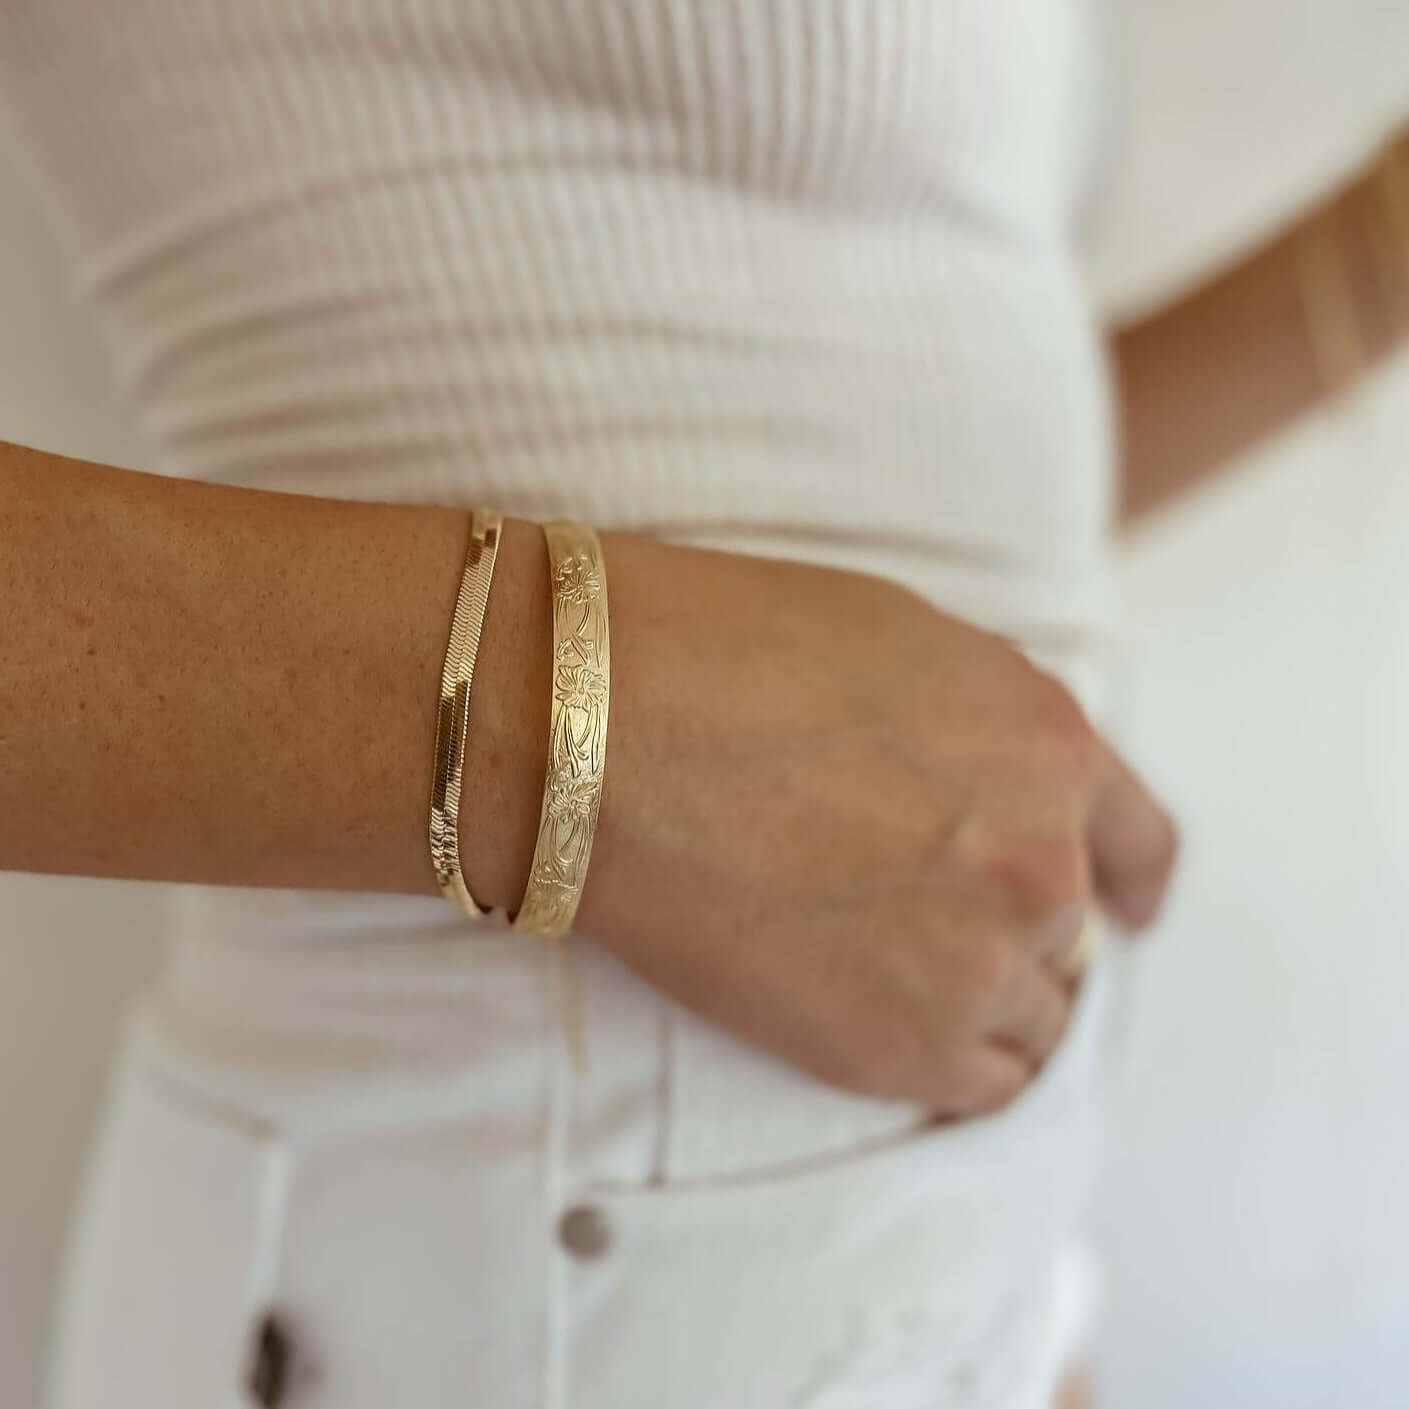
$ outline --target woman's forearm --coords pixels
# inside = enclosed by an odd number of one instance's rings
[[[1307,333],[1292,243],[1286,242],[1115,336],[1113,351],[1121,402],[1123,457],[1121,508],[1124,519],[1145,514],[1207,478],[1251,446],[1312,408],[1324,391]]]
[[[1192,293],[1113,334],[1112,349],[1121,395],[1124,449],[1122,508],[1126,518],[1145,513],[1204,479],[1243,452],[1315,407],[1332,391],[1384,358],[1409,335],[1409,138],[1404,138],[1377,165],[1272,240]]]
[[[434,893],[426,829],[440,672],[467,539],[467,513],[439,508],[348,502],[173,480],[0,445],[0,868],[233,884]],[[468,874],[486,902],[516,901],[529,865],[544,767],[548,694],[548,586],[541,536],[525,522],[507,524],[472,700],[463,843]]]
[[[1146,924],[1159,907],[1174,858],[1170,821],[1064,691],[1006,641],[941,612],[897,585],[858,574],[604,534],[611,617],[611,727],[600,815],[578,916],[580,928],[668,996],[831,1082],[958,1116],[992,1108],[1013,1096],[1059,1041],[1072,1005],[1070,966],[1094,902],[1128,926]],[[160,479],[6,448],[0,459],[0,866],[228,883],[434,892],[427,831],[439,674],[469,530],[464,512],[294,497]],[[551,653],[550,590],[542,534],[510,522],[501,547],[470,704],[461,850],[475,898],[492,907],[517,908],[533,854],[546,769]]]

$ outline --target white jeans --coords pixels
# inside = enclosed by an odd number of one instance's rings
[[[246,1389],[256,1325],[272,1311],[291,1350],[280,1404],[322,1409],[1043,1409],[1085,1318],[1089,1277],[1072,1238],[1100,1146],[1100,1039],[1113,981],[1109,954],[1088,975],[1068,1039],[1029,1090],[1005,1112],[976,1122],[921,1129],[914,1109],[835,1092],[693,1017],[584,940],[570,950],[584,1006],[585,1068],[574,1065],[562,1035],[559,970],[549,949],[505,934],[442,936],[442,902],[393,900],[374,915],[416,910],[415,933],[328,949],[199,945],[177,956],[168,981],[130,1026],[74,1235],[54,1363],[53,1409],[228,1409],[257,1402]]]

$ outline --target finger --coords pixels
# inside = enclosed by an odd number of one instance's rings
[[[1033,1067],[1023,1057],[999,1044],[984,1042],[968,1048],[946,1075],[942,1094],[935,1101],[935,1113],[942,1118],[972,1117],[993,1112],[1007,1105],[1027,1086],[1033,1075]]]
[[[1035,1065],[1040,1066],[1058,1045],[1067,1027],[1072,999],[1071,991],[1042,963],[1023,963],[1015,966],[1013,975],[1004,988],[1002,1007],[987,1023],[986,1036],[1012,1044]]]
[[[1148,925],[1158,913],[1168,887],[1178,849],[1177,831],[1171,818],[1121,758],[1112,751],[1106,751],[1103,774],[1087,821],[1094,885],[1117,919],[1135,929]]]

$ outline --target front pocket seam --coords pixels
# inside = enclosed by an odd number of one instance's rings
[[[1095,1021],[1094,972],[1086,973],[1076,999],[1068,1032],[1058,1049],[1012,1104],[990,1115],[947,1123],[927,1122],[896,1133],[885,1133],[835,1151],[804,1155],[751,1169],[680,1177],[662,1177],[643,1183],[594,1177],[575,1181],[576,1196],[628,1203],[634,1199],[666,1199],[714,1192],[722,1195],[799,1184],[853,1167],[859,1170],[890,1154],[898,1157],[908,1148],[918,1153],[940,1144],[961,1148],[981,1139],[1003,1138],[1018,1121],[1046,1101],[1059,1075],[1077,1058],[1076,1042],[1071,1041],[1087,1020]],[[665,1028],[663,1095],[666,1100],[673,1096],[673,1022]],[[672,1154],[676,1112],[672,1103],[664,1106],[664,1154]]]
[[[224,1133],[244,1143],[254,1161],[255,1207],[249,1230],[248,1256],[243,1276],[248,1346],[261,1319],[276,1304],[283,1256],[287,1241],[287,1219],[293,1176],[293,1148],[276,1123],[200,1092],[164,1067],[151,1052],[140,1049],[132,1053],[125,1075],[133,1093],[151,1099],[167,1116],[200,1129]]]

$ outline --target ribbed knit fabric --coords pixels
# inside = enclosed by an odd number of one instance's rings
[[[0,13],[0,87],[64,213],[77,287],[104,315],[122,380],[171,472],[344,496],[490,503],[529,516],[571,515],[695,541],[826,558],[902,578],[933,598],[1058,653],[1100,624],[1108,446],[1101,367],[1068,247],[1093,148],[1091,34],[1080,0],[245,0],[17,1]]]
[[[1024,644],[1101,710],[1110,442],[1104,368],[1069,246],[1094,165],[1101,107],[1085,0],[53,0],[14,0],[0,9],[0,95],[55,199],[78,290],[102,315],[125,387],[171,472],[340,496],[490,505],[529,517],[571,516],[714,546],[815,559],[883,574]],[[331,1404],[370,1405],[403,1321],[451,1358],[463,1335],[445,1318],[479,1304],[504,1333],[484,1342],[452,1402],[566,1404],[539,1367],[583,1409],[664,1402],[662,1346],[704,1357],[676,1388],[734,1374],[725,1402],[773,1407],[810,1355],[841,1356],[795,1405],[1043,1406],[1077,1329],[1056,1271],[1089,1164],[1095,1090],[1083,1055],[1007,1122],[961,1134],[948,1188],[897,1153],[895,1197],[819,1190],[817,1210],[778,1191],[776,1246],[868,1250],[862,1282],[847,1262],[790,1261],[751,1235],[752,1276],[715,1285],[716,1249],[687,1220],[637,1269],[651,1224],[623,1208],[622,1253],[601,1266],[647,1304],[599,1302],[597,1273],[541,1290],[529,1280],[569,1180],[711,1179],[901,1138],[915,1113],[827,1088],[694,1017],[588,946],[581,953],[592,1075],[562,1077],[544,1002],[544,950],[498,932],[467,934],[441,900],[185,889],[177,955],[151,1010],[177,1073],[259,1128],[351,1110],[371,1122],[402,1080],[486,1102],[495,1119],[453,1167],[444,1210],[421,1192],[439,1165],[401,1164],[394,1139],[302,1198],[297,1162],[276,1288],[313,1316]],[[141,1229],[149,1160],[183,1199],[205,1175],[114,1116],[137,1173],[100,1176],[62,1344],[64,1406],[132,1372],[131,1404],[153,1404],[141,1375],[175,1310],[130,1329],[102,1292],[131,1278],[124,1230]],[[387,1286],[407,1303],[359,1337],[360,1231],[420,1221],[428,1249],[462,1225],[510,1235],[503,1263],[456,1259],[448,1296],[420,1258]],[[657,1337],[658,1314],[700,1300],[699,1324],[765,1325],[773,1265],[809,1279],[809,1308],[754,1365],[712,1356],[709,1339]],[[884,1400],[866,1349],[832,1347],[853,1299],[901,1313],[913,1293],[929,1307],[904,1346],[886,1339]],[[219,1259],[197,1238],[193,1272],[174,1249],[147,1268],[153,1305],[220,1306]],[[876,1218],[913,1218],[889,1253]],[[201,1239],[243,1235],[201,1214]],[[1090,1053],[1098,1009],[1089,1004],[1078,1049]],[[416,1100],[396,1098],[393,1123],[414,1116]],[[434,1372],[439,1350],[400,1360]]]
[[[18,123],[57,207],[77,289],[102,315],[121,379],[170,472],[328,495],[492,506],[535,518],[567,516],[718,547],[813,559],[885,575],[1023,644],[1101,714],[1109,691],[1105,561],[1110,452],[1104,367],[1070,247],[1102,135],[1097,32],[1080,0],[127,0],[21,0],[0,10],[0,109]],[[186,896],[185,933],[271,939],[279,948],[358,932],[365,901],[203,889]]]

